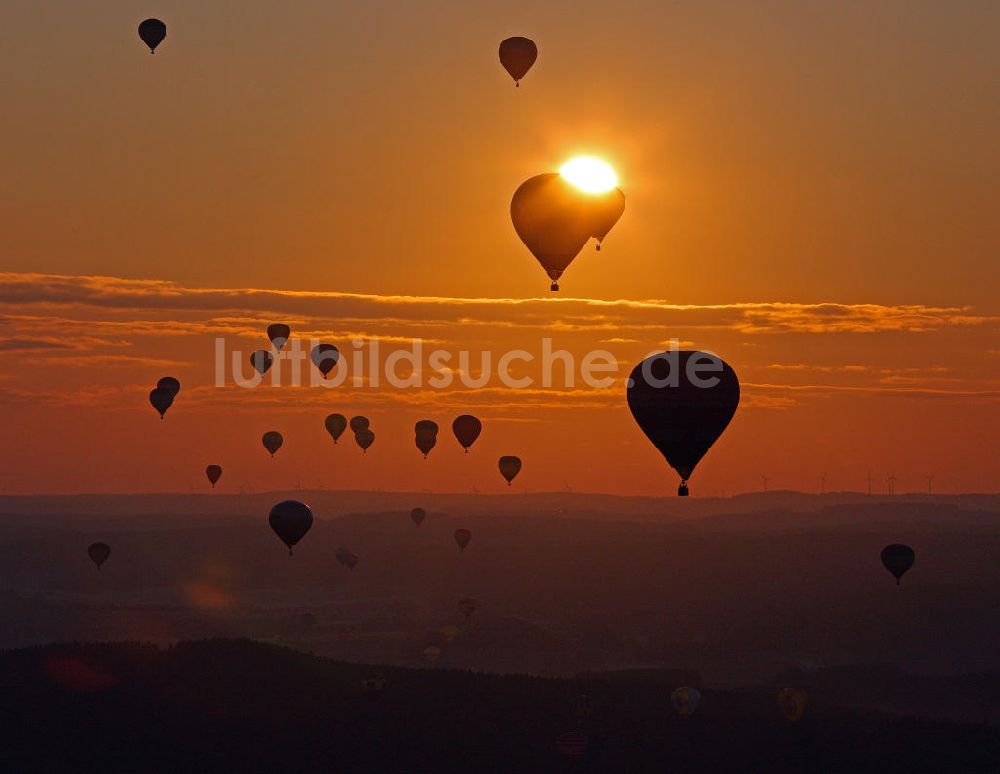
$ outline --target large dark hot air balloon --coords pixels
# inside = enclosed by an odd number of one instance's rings
[[[913,565],[915,561],[915,552],[910,546],[903,544],[889,544],[881,551],[881,560],[886,569],[893,575],[896,580],[896,584],[899,585],[901,578]]]
[[[94,562],[99,570],[102,564],[108,559],[111,551],[110,547],[106,544],[102,542],[96,542],[88,546],[87,550],[89,558]]]
[[[461,415],[454,420],[452,426],[453,432],[457,440],[467,453],[472,444],[477,440],[482,430],[482,424],[480,420],[474,416],[470,415]]]
[[[173,403],[173,394],[163,388],[157,387],[152,390],[149,394],[149,402],[159,414],[162,420],[166,412]]]
[[[418,507],[411,510],[411,518],[418,528],[426,518],[426,511],[422,508]]]
[[[347,421],[346,417],[340,414],[334,413],[327,416],[324,423],[327,431],[332,438],[335,444],[346,429],[347,425]]]
[[[262,439],[262,443],[264,447],[270,454],[273,457],[276,452],[280,449],[283,444],[283,436],[278,431],[268,431],[263,434]]]
[[[159,379],[157,383],[157,388],[168,392],[172,398],[175,398],[181,389],[181,385],[178,379],[172,376],[166,376]]]
[[[280,351],[290,336],[290,329],[288,325],[281,323],[275,323],[268,326],[267,331],[267,335],[273,346],[276,352]]]
[[[470,543],[472,535],[470,530],[462,528],[454,530],[454,538],[461,551],[464,551],[468,544]]]
[[[431,450],[435,447],[437,435],[439,429],[437,424],[430,420],[420,420],[415,425],[415,443],[417,447],[422,453],[425,459]]]
[[[258,350],[250,354],[250,362],[252,366],[257,372],[263,376],[271,367],[274,361],[273,355],[269,352],[265,350]]]
[[[355,416],[350,419],[349,425],[352,432],[356,434],[364,430],[369,430],[370,422],[368,418],[363,416]]]
[[[524,37],[511,37],[502,41],[499,46],[499,57],[502,65],[515,82],[515,85],[519,87],[519,82],[526,74],[535,62],[537,58],[537,45],[531,40]]]
[[[627,400],[631,413],[642,430],[682,479],[678,492],[682,497],[688,494],[687,482],[700,460],[728,426],[738,406],[740,393],[738,378],[732,368],[718,357],[701,352],[675,350],[650,356],[634,368],[628,381]]]
[[[500,473],[510,486],[513,479],[517,476],[521,469],[522,465],[520,458],[516,456],[501,456],[498,465]]]
[[[365,454],[367,449],[372,445],[375,439],[375,435],[373,431],[365,429],[355,433],[355,441]]]
[[[215,464],[206,466],[206,475],[213,488],[220,478],[222,474],[222,467]]]
[[[337,364],[339,360],[339,351],[333,344],[319,344],[311,350],[311,359],[326,380],[327,376]]]
[[[269,516],[269,524],[278,537],[285,543],[289,550],[289,555],[292,555],[292,549],[311,528],[313,521],[313,515],[311,509],[306,505],[296,500],[288,500],[277,503],[271,510]]]
[[[156,47],[166,38],[166,24],[159,19],[149,18],[140,23],[138,27],[138,33],[140,38],[150,49],[151,54],[155,52]]]

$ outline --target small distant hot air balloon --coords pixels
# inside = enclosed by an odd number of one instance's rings
[[[138,33],[141,40],[149,47],[151,54],[155,52],[156,47],[166,38],[166,24],[159,19],[149,18],[140,23],[138,27]]]
[[[426,512],[423,508],[417,507],[411,510],[411,518],[418,528],[422,523],[426,517]]]
[[[383,692],[386,682],[385,676],[381,673],[367,676],[362,680],[362,686],[366,694],[372,698],[378,698]]]
[[[572,730],[559,735],[556,739],[556,748],[559,754],[566,758],[575,759],[583,757],[586,754],[589,743],[587,736],[582,731]]]
[[[451,644],[457,639],[461,632],[461,630],[456,626],[448,624],[441,627],[439,631],[446,643]]]
[[[468,529],[461,528],[454,531],[454,539],[461,551],[464,551],[468,544],[470,543],[472,535]]]
[[[375,436],[373,431],[366,429],[355,433],[355,441],[365,454],[367,450],[374,442]]]
[[[287,500],[278,503],[271,510],[269,516],[269,523],[272,529],[288,548],[291,557],[293,548],[311,528],[313,521],[313,515],[311,509],[306,505],[296,500]]]
[[[472,444],[477,440],[482,430],[482,423],[477,417],[470,415],[461,415],[454,420],[452,426],[453,432],[457,440],[467,453]]]
[[[267,331],[267,335],[276,352],[280,351],[290,336],[290,329],[288,325],[281,323],[275,323],[268,326]]]
[[[90,559],[94,562],[99,570],[102,564],[108,559],[111,551],[110,547],[106,543],[100,542],[96,542],[88,546],[87,550]]]
[[[467,597],[459,600],[458,604],[458,608],[460,612],[465,618],[469,618],[475,611],[477,606],[477,602],[475,598]]]
[[[357,433],[369,429],[370,423],[369,418],[362,416],[356,416],[351,418],[349,425],[352,432],[356,434]]]
[[[181,384],[177,378],[170,376],[166,376],[159,379],[157,383],[157,388],[168,392],[175,399],[181,388]]]
[[[415,444],[422,453],[425,459],[436,444],[436,439],[438,431],[438,426],[435,422],[428,420],[421,420],[416,423],[415,428]]]
[[[263,376],[271,367],[274,361],[274,357],[269,351],[263,350],[257,350],[250,354],[250,362],[255,371]]]
[[[422,656],[425,662],[429,664],[435,664],[439,659],[442,652],[440,648],[436,646],[427,646],[422,652]]]
[[[574,699],[573,706],[573,715],[579,719],[583,719],[590,718],[594,713],[594,701],[589,695],[581,694]]]
[[[796,722],[801,718],[805,710],[807,703],[807,694],[803,689],[786,687],[779,691],[777,697],[780,710],[787,720],[791,722]]]
[[[340,354],[338,349],[334,345],[328,344],[319,344],[312,349],[311,354],[311,359],[326,380],[328,375],[338,363]]]
[[[220,478],[222,474],[222,467],[215,464],[206,466],[206,475],[213,488]]]
[[[283,446],[283,436],[278,431],[268,431],[263,434],[262,439],[262,443],[265,449],[269,452],[272,457]]]
[[[354,567],[358,564],[359,559],[355,554],[345,547],[341,547],[337,549],[335,556],[338,562],[342,565],[353,571]]]
[[[892,544],[886,546],[881,553],[881,560],[886,569],[893,575],[896,580],[898,586],[902,577],[913,565],[915,561],[915,552],[910,546],[903,544]]]
[[[736,411],[740,396],[739,380],[732,368],[716,356],[702,352],[673,350],[652,355],[635,366],[627,383],[627,400],[630,411],[642,431],[681,478],[678,494],[685,497],[688,493],[687,482],[699,462],[727,427]]]
[[[347,420],[343,415],[334,413],[327,416],[324,423],[326,429],[332,438],[335,444],[346,429],[347,425]]]
[[[499,58],[502,65],[515,82],[515,86],[519,87],[519,81],[525,76],[537,59],[537,45],[531,40],[524,37],[512,37],[503,40],[499,46]]]
[[[684,686],[676,689],[672,692],[670,698],[672,707],[677,714],[681,716],[690,716],[697,708],[701,699],[701,694],[697,689]]]
[[[510,486],[512,481],[520,472],[522,465],[520,458],[516,456],[501,456],[498,465],[500,473]]]
[[[158,387],[152,390],[149,394],[149,402],[159,414],[162,420],[166,412],[171,406],[173,402],[173,395],[168,391]]]

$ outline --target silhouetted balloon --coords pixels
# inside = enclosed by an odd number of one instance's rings
[[[328,344],[319,344],[312,349],[311,354],[312,361],[320,371],[325,379],[335,366],[339,360],[339,351],[334,345]]]
[[[207,465],[205,473],[213,488],[222,475],[222,467],[218,465]]]
[[[107,560],[110,554],[111,550],[109,546],[102,542],[95,542],[89,546],[87,550],[90,559],[94,562],[99,570],[102,564]]]
[[[436,436],[439,430],[438,425],[434,422],[430,420],[421,420],[415,423],[415,434],[418,436],[424,435],[429,436]]]
[[[163,41],[166,36],[166,25],[160,20],[153,18],[149,18],[140,23],[138,29],[138,34],[141,39],[150,49],[151,53],[155,53],[155,48]]]
[[[274,358],[272,354],[265,350],[258,350],[250,354],[250,362],[253,368],[263,376],[268,371],[274,362]]]
[[[430,451],[435,447],[438,430],[438,426],[435,422],[428,420],[421,420],[416,423],[415,428],[415,443],[417,447],[423,454],[425,459]]]
[[[159,387],[152,390],[149,394],[149,402],[159,414],[162,420],[167,411],[173,403],[173,394]]]
[[[370,423],[369,419],[363,416],[356,416],[351,418],[349,425],[352,432],[357,433],[361,431],[369,429]]]
[[[420,526],[426,517],[426,511],[422,508],[418,507],[411,510],[411,518],[416,526]]]
[[[627,400],[631,413],[641,429],[681,478],[680,495],[687,495],[687,481],[702,458],[727,427],[738,406],[740,393],[739,382],[733,369],[718,357],[701,352],[685,351],[671,351],[653,355],[635,366],[628,381]]]
[[[501,64],[514,80],[517,87],[519,82],[531,68],[537,58],[537,46],[532,40],[522,37],[511,37],[502,41],[499,46],[499,56]]]
[[[915,561],[915,552],[910,546],[903,544],[892,544],[886,546],[881,553],[881,560],[886,569],[895,577],[897,586],[899,585],[901,578],[913,565]]]
[[[477,439],[481,433],[482,429],[482,424],[480,420],[474,416],[470,415],[461,415],[454,420],[452,427],[454,435],[466,452]]]
[[[502,456],[499,460],[498,466],[501,474],[510,487],[512,481],[520,472],[522,465],[520,458],[516,456]]]
[[[798,721],[802,716],[805,710],[807,703],[807,694],[803,689],[793,688],[784,688],[778,692],[777,698],[780,710],[787,720],[794,722]]]
[[[290,329],[288,325],[281,323],[275,323],[268,326],[267,331],[267,335],[276,351],[280,351],[290,336]]]
[[[372,445],[375,439],[375,435],[373,431],[365,429],[355,433],[355,440],[359,447],[366,453],[367,449]]]
[[[603,240],[621,217],[625,210],[625,194],[617,188],[606,193],[594,195],[592,215],[590,219],[593,228],[591,234],[597,241],[596,250],[600,251]]]
[[[429,664],[435,664],[439,659],[442,652],[440,648],[436,646],[428,646],[422,651],[422,655],[425,662]]]
[[[472,535],[469,530],[460,528],[455,530],[454,535],[454,539],[462,552],[470,542]]]
[[[359,561],[357,556],[347,548],[341,547],[337,549],[335,556],[338,562],[352,571]]]
[[[671,694],[670,698],[672,707],[677,714],[683,716],[690,716],[697,708],[701,699],[701,694],[697,689],[685,686],[675,689]]]
[[[385,676],[381,673],[367,676],[363,678],[362,685],[366,694],[373,698],[378,698],[384,689],[386,682]]]
[[[271,510],[269,516],[269,523],[272,529],[276,534],[289,548],[289,555],[292,555],[292,549],[311,528],[313,521],[313,515],[311,509],[306,505],[296,500],[288,500],[277,503]]]
[[[586,754],[589,743],[587,736],[583,732],[574,730],[559,735],[556,739],[556,748],[560,755],[564,757],[573,759],[582,757]]]
[[[283,444],[283,436],[278,431],[268,431],[263,434],[262,439],[262,443],[264,447],[272,456],[280,449]]]
[[[453,625],[449,624],[441,627],[439,631],[446,643],[451,644],[457,639],[461,632],[461,629]]]
[[[157,383],[157,389],[161,389],[169,393],[173,399],[175,398],[181,389],[181,384],[177,378],[170,376],[166,376],[159,379]]]
[[[335,444],[346,429],[347,425],[347,418],[340,414],[334,413],[327,416],[324,423],[327,431],[333,439]]]
[[[594,701],[589,695],[581,694],[574,699],[573,706],[573,715],[579,719],[583,719],[590,718],[594,713]]]
[[[477,605],[477,601],[475,598],[467,597],[459,600],[458,604],[458,608],[460,612],[464,617],[469,618],[475,612]]]

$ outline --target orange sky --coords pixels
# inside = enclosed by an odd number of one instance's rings
[[[744,385],[743,403],[730,429],[694,475],[694,494],[735,493],[762,486],[815,489],[825,471],[828,489],[863,488],[870,469],[879,484],[892,469],[900,490],[921,490],[932,472],[936,491],[997,491],[1000,388],[998,320],[1000,56],[994,42],[1000,11],[995,3],[619,2],[355,4],[242,2],[81,4],[16,0],[6,4],[0,40],[5,115],[0,131],[0,351],[0,416],[7,435],[0,485],[3,492],[201,489],[205,463],[224,464],[223,489],[306,486],[501,490],[495,457],[512,452],[524,457],[523,488],[671,493],[677,481],[628,416],[622,382],[630,364],[672,337],[718,353],[735,367]],[[350,351],[352,337],[381,337],[384,352],[411,336],[453,351],[540,350],[543,336],[575,354],[604,348],[622,362],[615,385],[605,390],[424,390],[212,387],[215,337],[244,351],[264,346],[263,327],[278,319]],[[581,151],[606,157],[619,171],[628,209],[599,254],[587,247],[565,274],[561,299],[546,298],[548,281],[509,225],[508,200],[519,183]],[[351,444],[333,449],[322,429],[322,416],[333,410],[370,415],[379,440],[365,458]],[[496,62],[496,43],[514,33],[534,37],[541,53],[518,90]],[[166,372],[180,376],[185,390],[162,424],[145,401],[150,386]],[[463,410],[481,415],[487,428],[471,455],[461,458],[447,426]],[[137,22],[153,13],[168,22],[168,38],[151,58],[134,35]],[[425,464],[413,446],[412,424],[423,417],[439,421],[443,439]],[[285,431],[286,448],[270,461],[257,440],[267,428]]]

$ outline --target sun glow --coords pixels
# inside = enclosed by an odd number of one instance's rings
[[[595,157],[581,156],[567,161],[560,169],[560,174],[570,183],[579,189],[587,193],[603,193],[618,187],[618,177],[612,167],[605,162]]]

